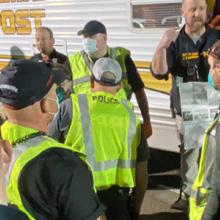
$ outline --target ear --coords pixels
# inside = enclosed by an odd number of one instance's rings
[[[91,87],[93,90],[95,83],[93,77],[91,77]]]
[[[55,39],[53,37],[52,42],[54,46],[55,43]]]
[[[42,113],[47,113],[46,108],[47,110],[46,106],[47,106],[45,98],[44,100],[43,98],[40,102],[40,109]]]
[[[185,15],[184,10],[184,6],[182,5],[180,9],[181,14],[184,18],[184,13]]]
[[[118,86],[117,91],[119,91],[122,87],[122,81]]]
[[[104,34],[103,37],[104,41],[107,42],[107,34]]]

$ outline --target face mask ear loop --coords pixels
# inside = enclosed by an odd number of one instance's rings
[[[45,97],[45,99],[47,99],[51,101],[56,102],[57,108],[58,109],[57,112],[53,112],[47,111],[47,113],[54,116],[54,118],[57,113],[58,113],[59,109],[59,105],[58,98],[56,99],[49,97]],[[46,111],[45,110],[45,112],[46,112]]]

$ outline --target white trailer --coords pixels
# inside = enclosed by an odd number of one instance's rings
[[[108,35],[108,44],[112,47],[119,46],[128,48],[131,52],[133,58],[145,84],[147,97],[149,102],[151,119],[153,126],[153,134],[149,141],[149,145],[152,147],[170,151],[178,152],[178,142],[175,121],[171,116],[169,104],[169,91],[171,87],[171,80],[165,81],[159,81],[154,79],[149,72],[149,68],[153,53],[158,42],[166,28],[177,26],[181,21],[180,10],[181,0],[114,0],[0,0],[0,69],[4,67],[12,59],[18,59],[24,57],[28,58],[37,52],[35,46],[35,33],[36,27],[42,26],[46,26],[52,29],[56,41],[55,46],[57,50],[67,55],[71,54],[82,49],[81,38],[76,33],[84,26],[87,21],[94,19],[98,20],[104,23],[107,29]],[[132,99],[136,107],[135,99]],[[141,112],[136,108],[137,113]]]

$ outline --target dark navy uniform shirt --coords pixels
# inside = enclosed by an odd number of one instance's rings
[[[50,61],[53,63],[65,64],[67,59],[67,56],[59,52],[54,49],[53,49],[52,53],[49,56]],[[43,58],[41,54],[39,53],[37,54],[32,57],[31,56],[31,60],[38,62],[39,60],[43,60]]]
[[[186,34],[185,29],[185,25],[180,31],[179,35],[175,42],[171,43],[167,50],[167,57],[168,71],[166,75],[156,75],[152,72],[155,77],[159,79],[168,79],[168,74],[171,73],[173,82],[172,83],[171,99],[177,114],[181,114],[180,104],[180,100],[177,87],[179,82],[189,82],[196,81],[207,82],[208,78],[209,68],[207,57],[208,57],[208,50],[214,43],[216,41],[220,38],[220,31],[216,30],[206,27],[206,31],[201,37],[197,39],[193,39]]]
[[[94,191],[92,175],[86,164],[80,159],[70,150],[59,148],[51,148],[44,151],[25,165],[20,174],[18,182],[18,187],[24,207],[38,220],[73,220],[78,219],[95,220],[104,213],[104,209]]]

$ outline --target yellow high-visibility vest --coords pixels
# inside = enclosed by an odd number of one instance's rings
[[[28,138],[21,143],[16,144],[15,149],[21,148],[21,154],[19,155],[14,163],[10,176],[9,182],[7,188],[7,195],[10,204],[15,205],[18,209],[22,211],[27,215],[29,219],[34,220],[35,218],[24,206],[21,198],[18,186],[18,182],[20,174],[22,170],[29,161],[36,157],[42,152],[48,149],[53,147],[71,150],[71,149],[63,144],[61,144],[54,140],[46,136],[42,135],[38,135],[29,139]],[[20,137],[24,137],[24,134],[31,135],[33,131],[37,131],[35,129],[27,128],[9,122],[5,122],[1,128],[3,135],[3,139],[8,141],[12,143],[19,139]]]
[[[190,208],[189,213],[189,219],[192,220],[201,220],[207,203],[210,190],[210,184],[209,179],[211,175],[213,166],[213,160],[215,152],[215,139],[213,140],[212,141],[210,133],[215,129],[217,124],[218,124],[220,117],[218,116],[209,126],[206,130],[204,135],[202,148],[201,155],[199,163],[199,169],[198,174],[192,187],[191,195],[189,199]]]
[[[80,94],[76,95],[76,94],[71,95],[73,112],[71,124],[65,140],[65,144],[72,147],[73,151],[78,152],[90,166],[93,174],[94,184],[97,190],[105,189],[115,185],[123,187],[135,187],[135,174],[137,151],[137,146],[139,145],[141,133],[140,128],[140,121],[132,110],[130,102],[125,99],[121,100],[110,94],[102,92],[95,92],[97,93]]]
[[[73,89],[76,94],[89,92],[91,87],[91,74],[94,63],[92,59],[83,51],[80,51],[68,57],[72,73],[73,85]],[[117,48],[108,48],[108,54],[110,58],[116,59],[119,63],[121,67],[122,71],[122,87],[125,93],[124,95],[122,91],[118,92],[118,97],[122,97],[125,95],[129,100],[131,96],[131,87],[128,83],[126,66],[125,64],[125,60],[126,56],[130,54],[130,53],[127,49],[119,47],[115,47]]]

